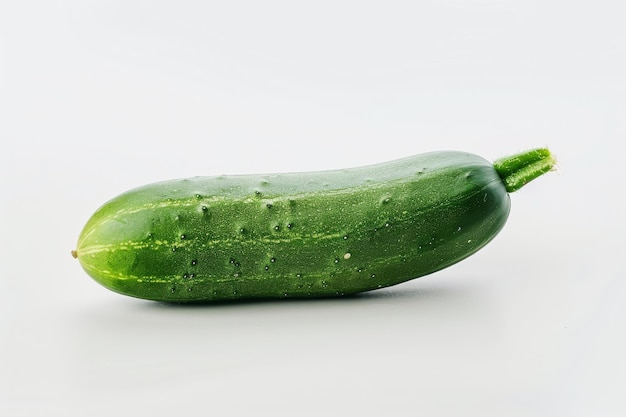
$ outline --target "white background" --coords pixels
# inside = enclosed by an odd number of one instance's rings
[[[0,8],[0,414],[7,416],[218,415],[327,416],[626,416],[626,282],[624,262],[624,142],[626,135],[626,7],[621,1],[491,0],[369,1],[2,1]],[[537,146],[549,146],[559,159],[559,169],[512,195],[512,213],[504,230],[490,245],[469,259],[439,273],[392,288],[349,299],[225,304],[187,308],[137,300],[109,292],[89,278],[69,254],[85,222],[98,206],[123,191],[149,182],[186,176],[318,170],[363,165],[439,149],[460,149],[492,159]]]

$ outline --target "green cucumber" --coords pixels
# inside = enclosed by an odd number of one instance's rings
[[[235,299],[295,297],[321,297],[352,294],[398,284],[445,268],[473,254],[494,238],[506,222],[510,208],[509,193],[553,168],[555,161],[547,149],[535,149],[491,163],[476,155],[455,151],[433,152],[371,166],[324,172],[235,176],[201,177],[156,183],[129,191],[111,200],[98,209],[88,221],[72,254],[91,277],[110,290],[133,297],[168,302],[200,302]]]

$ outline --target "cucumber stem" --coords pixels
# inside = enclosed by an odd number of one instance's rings
[[[556,161],[548,149],[544,148],[538,148],[496,160],[493,164],[494,168],[504,183],[506,189],[509,193],[516,191],[534,179],[554,169]]]

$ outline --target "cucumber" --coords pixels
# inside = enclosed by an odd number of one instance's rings
[[[510,210],[510,193],[554,167],[555,161],[547,149],[535,149],[491,163],[476,155],[454,151],[433,152],[365,167],[323,172],[205,177],[160,182],[131,190],[111,200],[98,209],[87,222],[72,253],[91,277],[108,289],[133,297],[168,302],[203,302],[232,299],[341,296],[392,286],[445,268],[471,255],[492,240],[505,224]]]

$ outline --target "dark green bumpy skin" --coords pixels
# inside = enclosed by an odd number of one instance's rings
[[[158,183],[131,190],[108,202],[91,217],[81,234],[74,255],[88,274],[104,286],[119,293],[139,298],[169,302],[202,302],[236,299],[291,297],[320,297],[352,294],[398,284],[445,268],[471,255],[493,239],[506,222],[511,207],[505,179],[519,172],[518,165],[502,163],[500,172],[492,163],[472,154],[448,151],[424,154],[373,166],[326,172],[238,176],[202,177]],[[538,152],[524,167],[548,157],[551,167],[554,163],[549,154]]]

